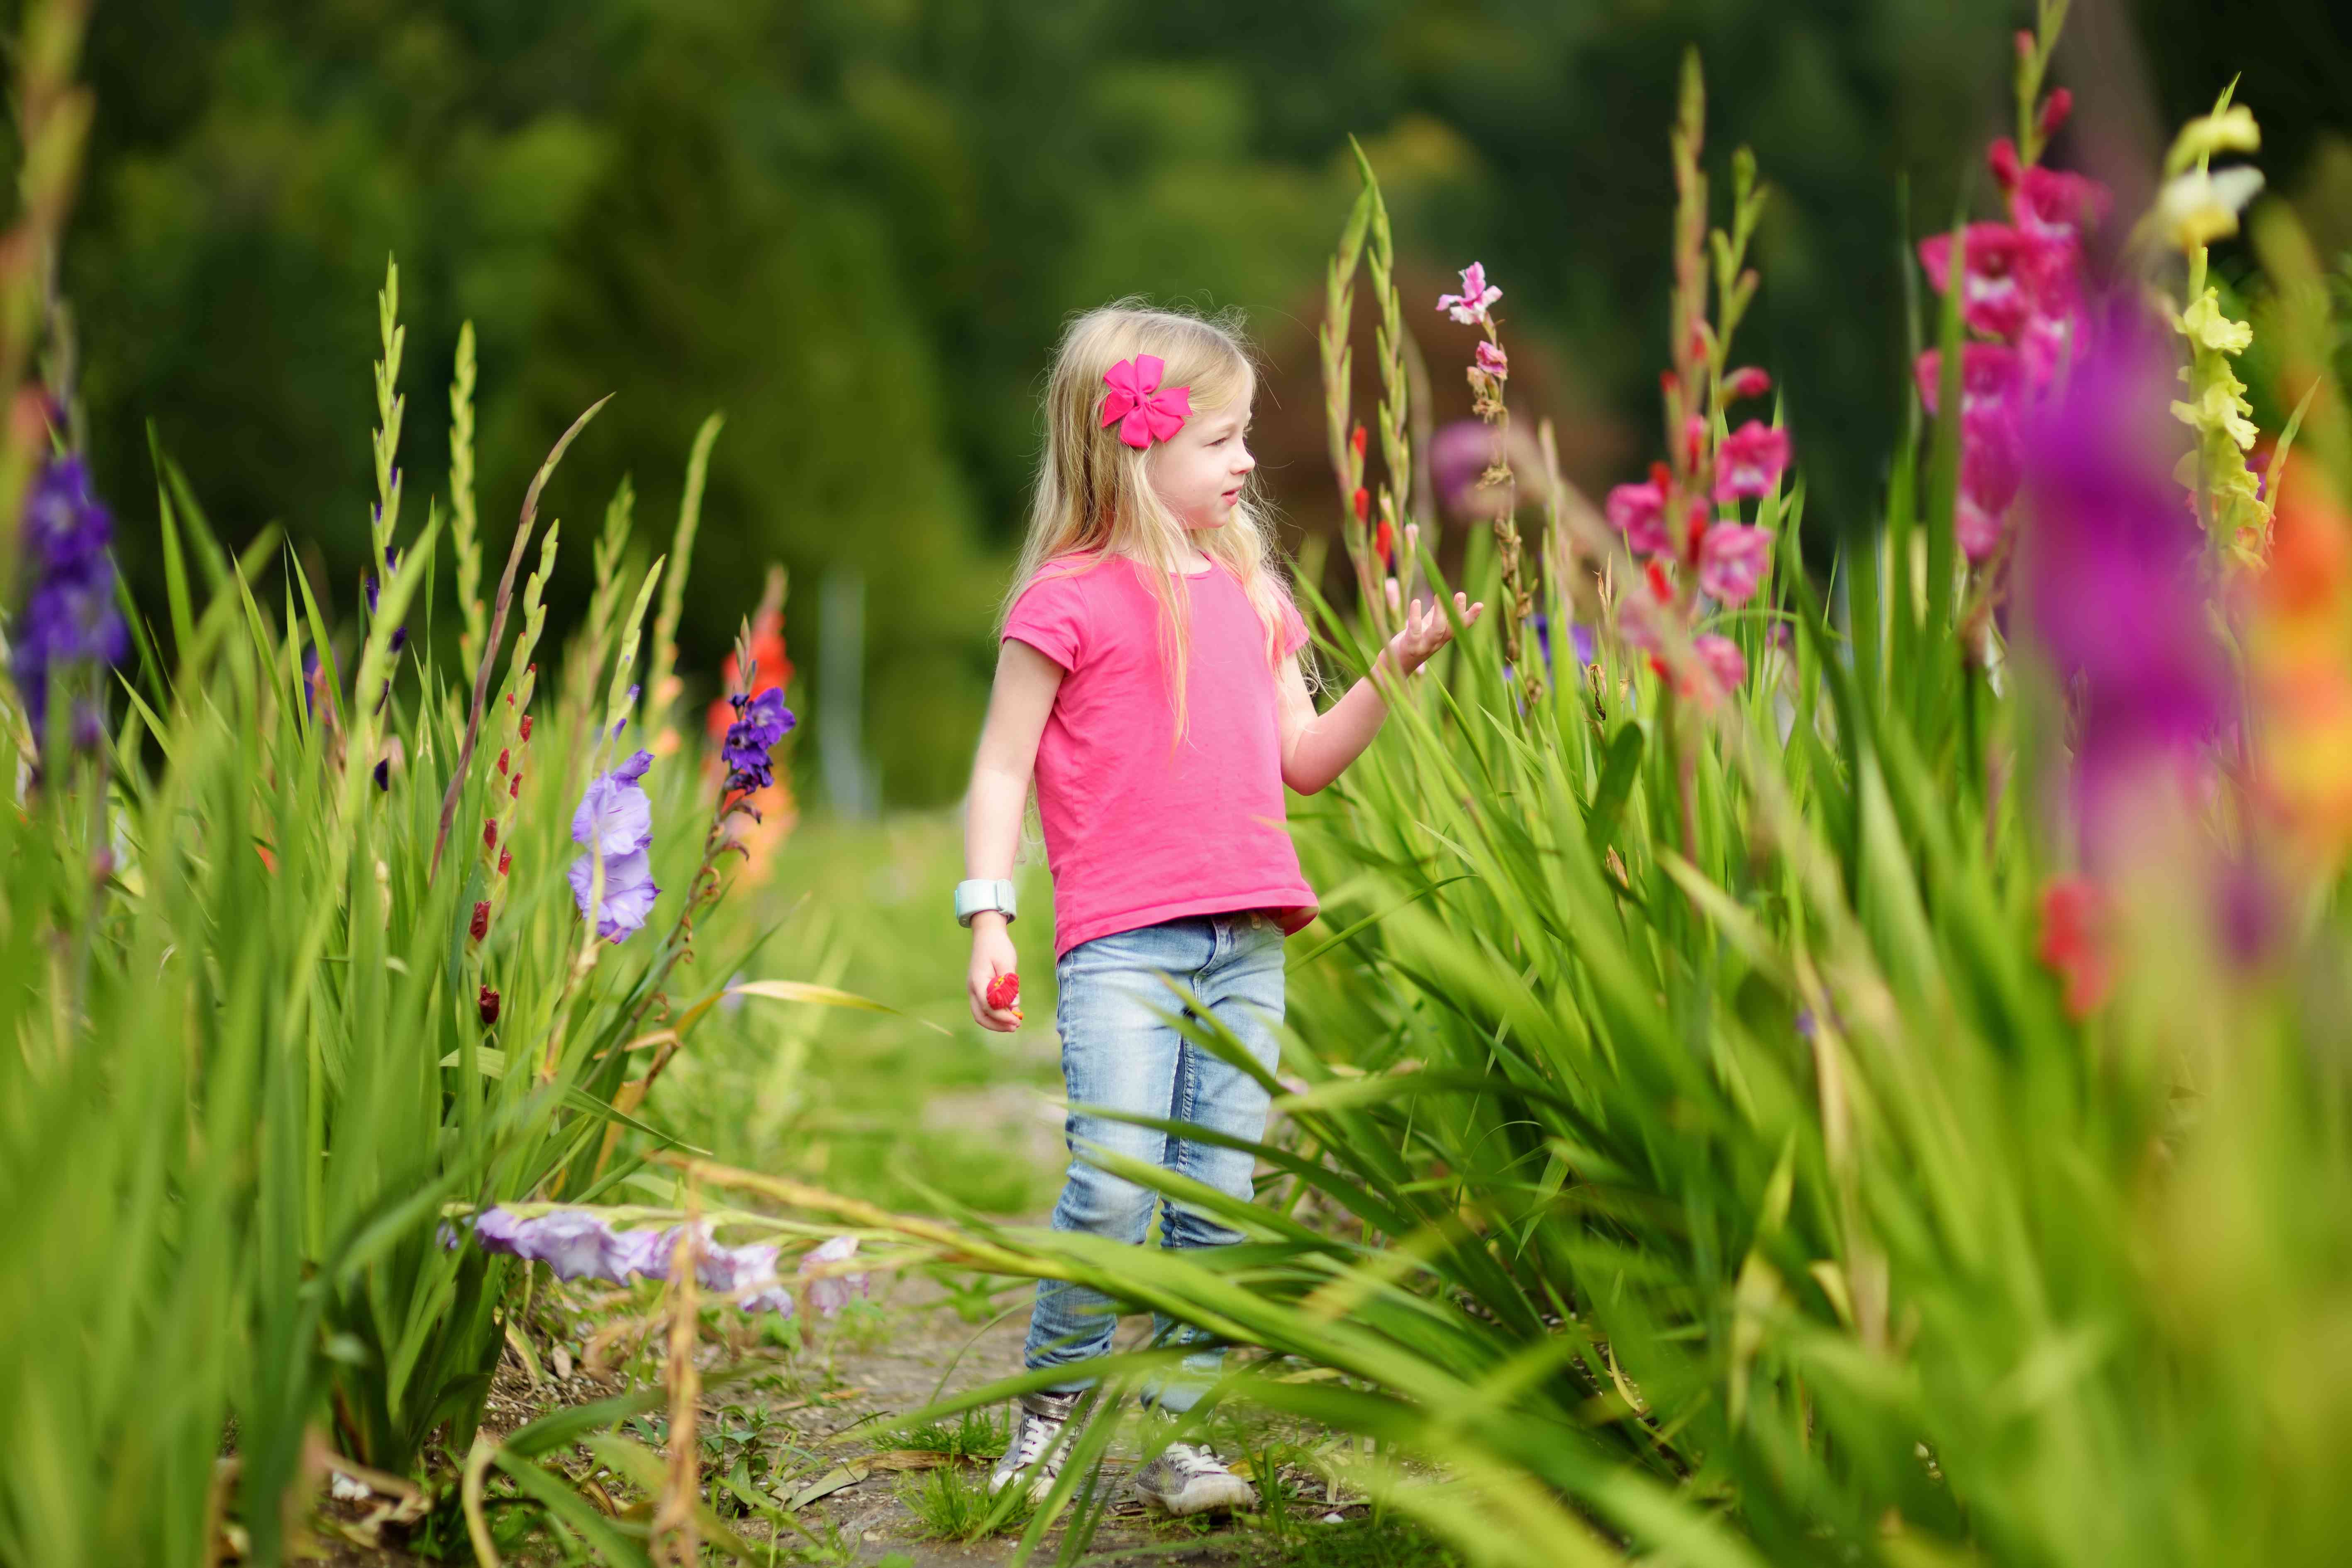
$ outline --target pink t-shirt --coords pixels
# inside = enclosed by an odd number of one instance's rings
[[[1034,775],[1056,904],[1056,957],[1089,939],[1192,915],[1264,909],[1290,933],[1311,922],[1317,908],[1286,830],[1276,687],[1264,626],[1236,578],[1220,564],[1184,578],[1192,612],[1185,742],[1171,751],[1175,721],[1159,631],[1160,605],[1129,557],[1067,556],[1045,565],[1016,600],[1003,635],[1034,647],[1066,671],[1040,740]],[[1282,651],[1293,653],[1307,640],[1303,620],[1286,605]]]

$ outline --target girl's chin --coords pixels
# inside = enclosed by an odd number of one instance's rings
[[[1229,522],[1233,509],[1238,502],[1229,502],[1222,505],[1207,514],[1188,516],[1185,521],[1187,528],[1204,531],[1221,529]]]

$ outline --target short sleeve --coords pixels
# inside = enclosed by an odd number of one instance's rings
[[[1016,599],[1002,634],[1005,639],[1018,639],[1038,649],[1067,671],[1076,670],[1085,651],[1085,599],[1076,573],[1054,572],[1037,575]]]
[[[1302,616],[1295,605],[1286,599],[1281,605],[1282,621],[1281,647],[1283,655],[1286,657],[1297,654],[1308,641],[1308,632]]]

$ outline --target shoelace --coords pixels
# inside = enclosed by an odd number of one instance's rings
[[[1203,1446],[1180,1442],[1170,1444],[1163,1455],[1188,1479],[1206,1474],[1223,1473],[1225,1468],[1210,1449]]]
[[[1024,1411],[1016,1447],[1016,1468],[1025,1468],[1034,1464],[1057,1434],[1062,1424],[1039,1415],[1033,1412]]]

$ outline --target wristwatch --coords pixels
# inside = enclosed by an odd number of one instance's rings
[[[960,882],[955,889],[954,900],[955,913],[959,924],[967,927],[977,913],[993,910],[1002,912],[1009,924],[1016,916],[1016,900],[1013,883],[1007,879],[970,879]]]

